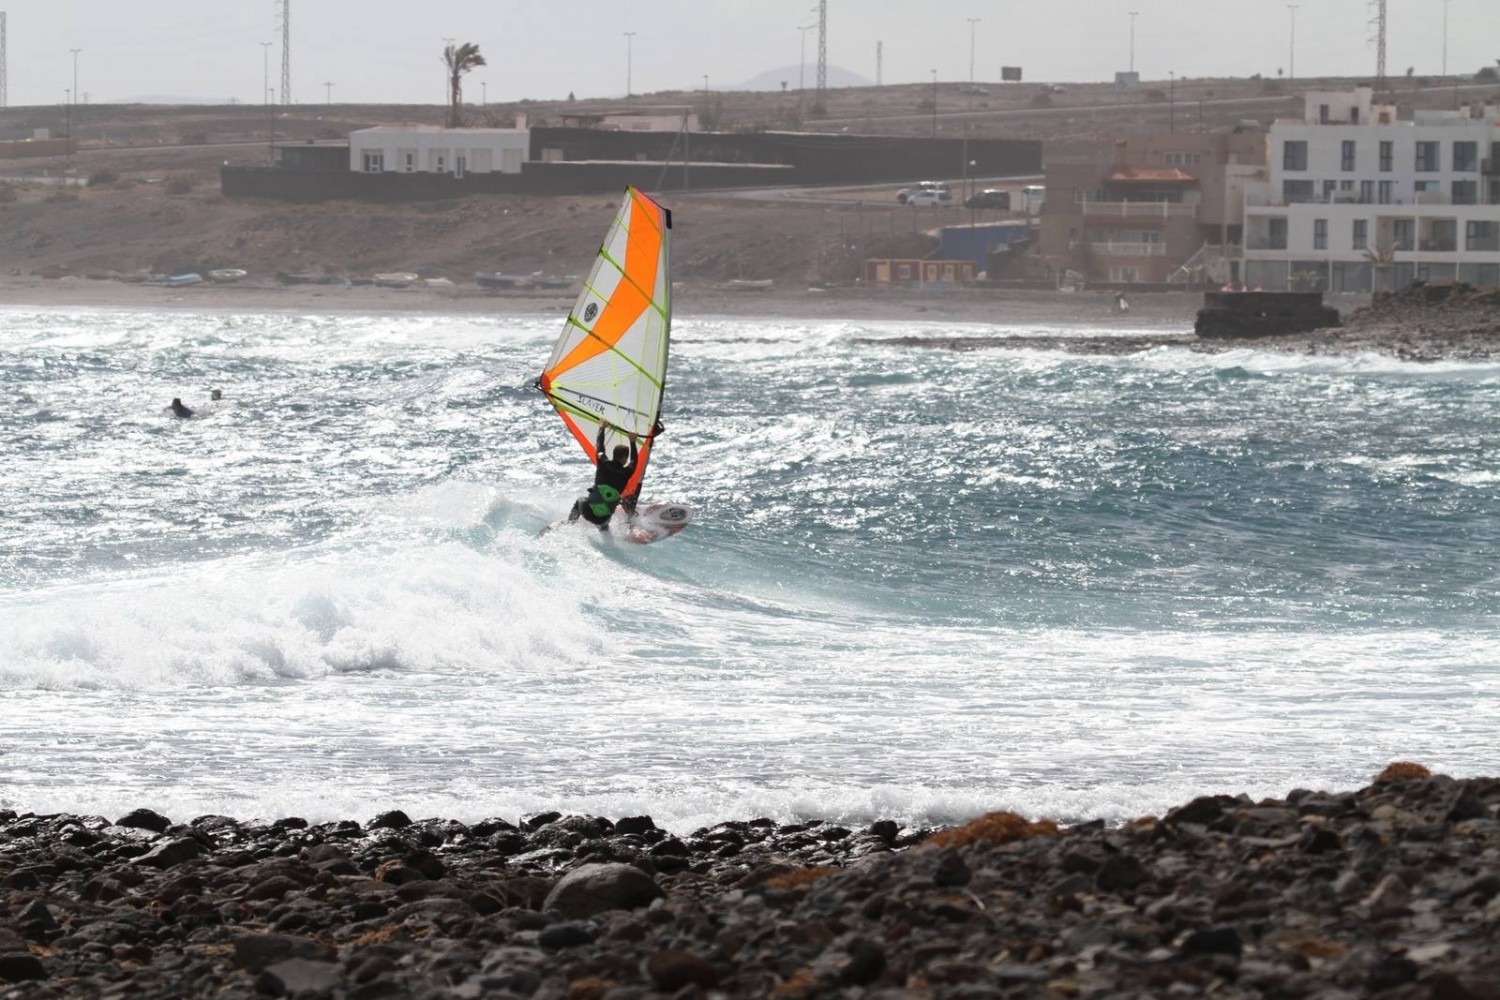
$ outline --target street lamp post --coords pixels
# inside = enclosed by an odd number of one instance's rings
[[[1288,76],[1288,80],[1295,79],[1295,34],[1296,14],[1299,4],[1286,4],[1287,8],[1290,12],[1290,30]]]
[[[274,126],[270,110],[270,101],[271,89],[269,85],[268,54],[273,42],[260,42],[263,52],[263,82],[262,97],[267,106],[268,136],[268,159],[274,163]]]
[[[633,71],[633,38],[636,33],[635,31],[630,31],[622,33],[627,40],[627,81],[626,98],[628,99],[632,96],[633,90],[633,83],[632,79]]]
[[[937,131],[937,105],[938,91],[937,70],[932,68],[932,98],[931,127],[932,135],[935,139]]]
[[[78,57],[81,50],[79,47],[70,49],[73,59],[73,79],[72,96],[71,100],[76,103],[79,97],[80,92],[78,88]]]
[[[801,34],[801,46],[799,60],[799,93],[805,91],[805,52],[807,32],[818,26],[814,25],[809,25],[805,26],[799,26],[798,30]]]
[[[1128,11],[1127,13],[1130,19],[1129,26],[1129,71],[1134,72],[1135,36],[1135,20],[1138,15],[1139,11]]]
[[[72,141],[71,136],[71,120],[72,90],[65,88],[65,150],[64,183],[71,170]]]
[[[335,83],[329,81],[325,83],[325,91],[326,95],[325,100],[325,104],[331,108],[331,90]]]
[[[969,82],[971,90],[974,86],[975,80],[975,30],[977,23],[982,19],[978,18],[966,18],[971,28],[971,41]]]
[[[1169,71],[1169,132],[1175,132],[1175,71]]]
[[[1447,77],[1448,24],[1448,8],[1449,0],[1443,0],[1442,37],[1442,76]]]

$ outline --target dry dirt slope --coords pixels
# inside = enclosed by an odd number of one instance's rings
[[[479,272],[573,274],[587,266],[618,201],[616,195],[571,197],[477,196],[455,201],[400,205],[336,202],[308,206],[226,199],[210,189],[171,196],[162,185],[137,184],[126,189],[89,188],[70,201],[41,189],[22,189],[14,202],[0,203],[0,268],[7,273],[176,272],[236,266],[266,279],[279,271],[313,271],[352,276],[399,270],[466,281]],[[851,281],[865,256],[926,256],[935,242],[916,228],[936,221],[906,209],[781,203],[696,195],[665,200],[674,210],[674,271],[680,279],[774,278],[779,285]]]

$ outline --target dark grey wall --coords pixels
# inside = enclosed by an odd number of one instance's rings
[[[521,174],[470,174],[461,179],[446,174],[385,172],[380,174],[330,170],[310,171],[275,168],[223,167],[220,174],[223,193],[231,197],[257,197],[303,202],[345,199],[394,202],[439,200],[488,193],[533,194],[576,194],[616,192],[628,184],[648,190],[678,191],[682,190],[779,185],[791,183],[792,168],[762,165],[692,164],[686,173],[680,163],[664,170],[660,162],[525,163]]]

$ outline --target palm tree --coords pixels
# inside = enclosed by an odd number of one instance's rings
[[[465,43],[458,46],[450,44],[445,49],[441,59],[448,68],[450,79],[450,110],[448,118],[448,127],[460,127],[461,87],[462,76],[477,67],[487,65],[479,50],[479,45],[472,43]]]

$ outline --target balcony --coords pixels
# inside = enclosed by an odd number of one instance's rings
[[[1450,238],[1443,239],[1422,239],[1419,244],[1421,250],[1425,252],[1453,252],[1457,250],[1456,239]]]
[[[1284,251],[1289,247],[1286,238],[1276,239],[1261,238],[1263,239],[1251,239],[1245,242],[1245,249],[1255,251]]]
[[[1069,245],[1071,250],[1085,250],[1098,255],[1123,256],[1137,257],[1144,256],[1166,256],[1166,248],[1164,243],[1117,241],[1095,242],[1075,241]]]
[[[1080,203],[1080,208],[1086,217],[1105,217],[1137,219],[1180,217],[1195,217],[1197,208],[1195,204],[1176,202],[1085,201]]]

